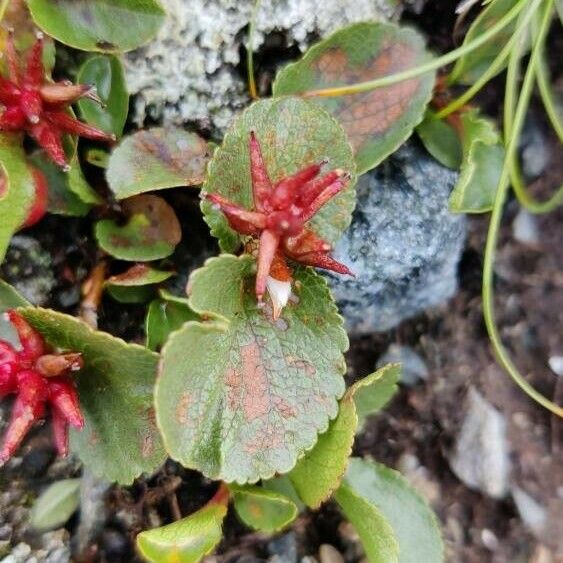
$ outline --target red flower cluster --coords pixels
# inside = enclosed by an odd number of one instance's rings
[[[84,96],[99,101],[95,93],[95,89],[90,85],[73,84],[68,81],[53,83],[46,81],[45,70],[42,62],[43,44],[43,35],[38,33],[38,38],[29,55],[25,71],[21,72],[17,59],[12,36],[9,36],[6,46],[6,52],[8,67],[8,78],[0,77],[0,102],[5,108],[0,117],[0,131],[26,131],[47,152],[54,162],[65,170],[69,170],[62,144],[62,137],[65,133],[74,134],[96,140],[110,141],[115,140],[115,136],[81,122],[70,115],[67,110],[68,106]]]
[[[273,185],[266,169],[259,142],[254,132],[251,132],[249,142],[251,179],[253,191],[254,209],[248,210],[235,204],[218,194],[205,192],[201,196],[219,207],[225,215],[231,227],[236,231],[259,239],[258,266],[255,291],[260,303],[266,290],[268,275],[282,281],[287,281],[285,257],[303,264],[352,275],[349,269],[329,256],[331,245],[317,236],[307,225],[314,215],[330,200],[346,187],[350,178],[349,174],[337,169],[320,176],[321,168],[324,162],[307,166],[291,176],[283,178]]]
[[[16,350],[7,342],[0,339],[0,399],[10,394],[17,394],[12,410],[11,419],[0,452],[0,466],[12,456],[35,421],[44,417],[46,404],[50,405],[55,445],[60,455],[66,455],[68,451],[68,424],[81,430],[84,422],[79,406],[78,397],[72,379],[66,374],[79,370],[82,366],[81,353],[49,354],[44,340],[15,310],[9,310],[6,315],[16,329],[21,345],[21,351]]]

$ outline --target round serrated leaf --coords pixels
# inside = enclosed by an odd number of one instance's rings
[[[31,526],[36,530],[43,532],[57,528],[65,524],[67,521],[78,508],[80,501],[80,479],[65,479],[51,484],[39,497],[35,502],[31,511],[30,520]]]
[[[77,104],[82,117],[89,123],[108,133],[112,133],[120,138],[128,113],[129,99],[122,66],[120,61],[117,57],[109,55],[97,55],[88,59],[80,68],[77,78],[77,82],[83,84],[91,84],[96,87],[96,91],[103,104],[84,98],[80,99]]]
[[[95,331],[80,320],[64,314],[40,308],[24,308],[19,311],[33,327],[40,332],[50,345],[83,354],[84,367],[74,375],[77,384],[80,406],[86,423],[82,431],[70,430],[71,449],[76,452],[85,465],[95,474],[111,481],[129,484],[142,473],[154,471],[164,460],[165,454],[154,419],[153,400],[153,387],[156,375],[158,356],[141,346],[129,344],[104,332]]]
[[[316,442],[318,433],[326,430],[330,419],[337,415],[337,400],[344,391],[343,374],[345,370],[343,354],[348,345],[346,334],[324,279],[310,269],[298,268],[294,273],[296,294],[277,321],[273,320],[269,306],[258,309],[253,287],[255,263],[253,257],[224,255],[210,260],[190,277],[190,307],[211,320],[205,323],[189,322],[171,336],[163,350],[155,397],[158,424],[170,455],[187,467],[199,470],[208,477],[241,484],[252,483],[292,469],[298,458]]]
[[[274,95],[300,94],[314,90],[349,85],[382,77],[416,67],[429,60],[422,37],[412,29],[391,24],[370,22],[350,25],[310,48],[301,60],[288,65],[279,72],[273,86]],[[336,97],[312,97],[312,101],[327,110],[342,124],[354,149],[358,174],[375,167],[410,136],[414,128],[422,119],[434,85],[434,73],[430,72],[421,76],[362,93]]]
[[[206,555],[210,553],[220,541],[222,536],[222,524],[228,508],[223,504],[212,503],[205,506],[189,516],[166,526],[142,532],[138,535],[136,541],[138,549],[144,558],[152,563],[197,563]]]
[[[444,561],[443,545],[437,518],[427,504],[399,473],[381,464],[358,458],[351,458],[341,490],[336,491],[335,498],[355,526],[361,520],[353,515],[356,503],[349,501],[348,491],[372,505],[385,519],[391,528],[398,545],[398,563],[440,563]],[[368,543],[377,532],[363,526],[366,533],[362,535],[362,541],[367,550]],[[381,559],[375,558],[374,561],[393,561],[393,559]],[[358,527],[358,533],[362,530]]]
[[[111,255],[122,260],[135,261],[149,261],[164,258],[172,254],[176,245],[181,241],[181,226],[171,206],[166,203],[163,199],[153,195],[143,194],[127,200],[123,205],[123,210],[129,218],[127,223],[121,226],[111,220],[103,220],[96,223],[95,234],[101,248]]]
[[[170,127],[166,128],[153,128],[139,131],[123,139],[111,154],[106,174],[108,182],[117,199],[122,199],[145,192],[181,186],[199,185],[204,181],[207,163],[211,155],[207,142],[198,135],[178,128]]]
[[[9,242],[13,234],[20,228],[33,204],[35,191],[33,175],[27,163],[25,153],[22,147],[21,136],[13,134],[0,133],[0,263],[3,261]]]
[[[235,510],[242,521],[251,528],[268,533],[281,530],[292,522],[298,516],[298,508],[291,499],[280,493],[257,486],[248,486],[230,485],[229,488],[233,498]]]
[[[327,431],[321,435],[313,449],[305,454],[288,476],[301,500],[311,508],[318,508],[322,502],[326,501],[338,487],[346,469],[358,425],[360,412],[362,418],[379,410],[390,398],[396,390],[396,385],[400,372],[400,366],[391,364],[356,382],[348,389],[340,402],[338,416],[331,422]]]
[[[109,3],[105,0],[28,0],[28,5],[35,23],[45,32],[59,41],[69,46],[87,51],[100,51],[105,52],[128,51],[143,45],[156,35],[165,17],[165,12],[157,0],[113,0]]]
[[[208,167],[208,177],[203,190],[212,193],[218,193],[249,210],[253,207],[248,144],[250,131],[254,130],[261,145],[262,152],[270,178],[273,183],[305,166],[328,158],[330,169],[340,168],[352,173],[352,178],[348,188],[323,207],[311,221],[311,228],[325,240],[333,244],[348,226],[355,203],[354,177],[355,167],[351,147],[341,126],[320,107],[298,98],[286,98],[261,100],[253,104],[240,115],[225,136],[221,147],[217,149]],[[240,242],[238,234],[230,228],[223,214],[207,202],[202,202],[202,208],[213,235],[218,237],[222,250],[232,252],[236,250]]]

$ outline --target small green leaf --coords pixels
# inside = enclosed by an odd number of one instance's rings
[[[75,376],[78,388],[80,406],[85,419],[85,427],[81,432],[71,429],[70,436],[71,449],[76,452],[82,461],[93,473],[106,479],[128,485],[142,473],[153,471],[166,459],[154,418],[153,401],[153,388],[156,375],[158,356],[143,347],[125,342],[106,333],[92,330],[89,326],[74,317],[42,308],[24,308],[19,311],[33,327],[41,333],[49,344],[63,349],[83,353],[84,367]]]
[[[253,529],[269,533],[281,530],[292,522],[298,516],[298,508],[292,500],[280,493],[265,489],[259,486],[249,486],[229,485],[233,497],[235,509],[238,515],[245,524]]]
[[[357,382],[354,386],[354,401],[358,418],[358,429],[361,429],[366,418],[371,415],[375,414],[385,407],[398,390],[398,385],[401,375],[401,368],[400,364],[388,364],[379,369],[373,374]]]
[[[110,55],[97,55],[88,59],[80,68],[77,78],[78,83],[95,85],[97,93],[104,105],[88,99],[82,99],[78,101],[78,108],[83,118],[89,123],[108,133],[113,133],[119,138],[122,134],[128,113],[129,99],[121,62],[117,57]]]
[[[99,205],[104,201],[89,184],[83,174],[76,149],[73,149],[73,155],[70,161],[70,170],[66,173],[67,177],[68,187],[80,200],[89,205]]]
[[[201,185],[205,178],[206,166],[211,154],[206,141],[196,134],[177,128],[168,128],[153,128],[139,131],[123,139],[111,154],[106,174],[108,182],[117,199],[122,199],[145,192],[181,186]]]
[[[461,142],[458,133],[447,121],[439,119],[435,119],[431,113],[427,112],[424,120],[418,125],[416,130],[427,151],[439,162],[446,167],[457,170],[461,164],[463,155]]]
[[[430,57],[426,50],[423,39],[415,30],[391,24],[370,22],[350,25],[310,48],[301,60],[288,65],[279,72],[273,86],[274,95],[299,94],[314,90],[349,85],[382,77],[416,67],[428,61]],[[343,126],[354,148],[358,173],[363,173],[373,168],[394,151],[410,136],[414,128],[422,119],[434,85],[434,73],[430,72],[421,76],[362,93],[336,97],[314,97],[310,99],[332,114]]]
[[[360,538],[369,563],[399,563],[399,547],[393,529],[379,509],[372,503],[366,500],[344,482],[335,494],[335,498],[347,518],[354,527]]]
[[[448,78],[448,83],[473,84],[491,64],[500,51],[513,35],[518,19],[516,17],[492,38],[479,47],[467,53],[458,59]],[[471,25],[465,36],[462,46],[471,43],[501,19],[515,4],[514,0],[493,0],[481,12]],[[505,68],[506,64],[499,67],[497,74]]]
[[[196,321],[200,320],[200,316],[191,309],[188,304],[175,300],[160,298],[152,301],[149,306],[145,322],[146,344],[149,349],[156,351],[162,347],[171,333],[181,328],[184,323],[190,321]]]
[[[261,145],[263,156],[271,179],[274,183],[305,166],[329,158],[330,169],[341,168],[353,174],[355,169],[351,148],[344,132],[337,122],[322,109],[313,104],[297,98],[265,99],[254,103],[241,114],[224,137],[223,144],[215,152],[208,169],[208,178],[203,188],[208,192],[221,194],[233,202],[249,209],[253,206],[248,145],[250,131],[254,130]],[[354,176],[348,188],[322,208],[311,222],[312,229],[327,241],[334,243],[350,223],[355,201]],[[239,235],[230,228],[225,217],[208,202],[202,202],[202,208],[213,235],[218,238],[221,248],[227,252],[234,252],[240,244]]]
[[[128,51],[145,44],[156,35],[165,18],[165,12],[157,0],[114,0],[110,2],[100,0],[28,0],[28,5],[35,23],[48,34],[68,46],[87,51],[100,51],[105,52]]]
[[[128,221],[125,225],[121,226],[111,220],[102,220],[97,223],[95,229],[95,235],[101,248],[109,254],[120,259],[130,261],[149,261],[164,258],[172,254],[176,246],[181,241],[181,226],[172,208],[163,199],[153,195],[144,194],[126,200],[122,206],[123,210],[128,217]]]
[[[70,189],[69,182],[69,175],[61,170],[60,167],[53,163],[43,150],[35,151],[30,157],[30,161],[44,174],[48,184],[48,209],[49,213],[71,216],[83,216],[87,214],[91,206],[80,198]]]
[[[72,515],[78,509],[80,501],[80,479],[65,479],[51,484],[39,497],[35,502],[32,509],[30,519],[31,526],[37,531],[44,532],[63,526]]]
[[[297,268],[294,273],[296,294],[277,321],[273,319],[270,305],[259,309],[254,292],[255,260],[249,256],[224,255],[210,260],[190,277],[190,307],[210,320],[206,322],[188,322],[170,336],[164,348],[155,393],[157,420],[169,454],[187,467],[199,470],[208,477],[241,484],[252,483],[292,469],[298,458],[316,442],[318,433],[324,431],[337,413],[337,400],[344,391],[343,374],[345,370],[343,353],[349,346],[341,317],[337,313],[325,280],[311,269]]]
[[[104,286],[113,298],[122,303],[141,303],[146,301],[154,294],[155,290],[153,286],[171,277],[175,273],[155,269],[145,264],[136,264],[123,273],[118,275],[112,276],[105,281]]]
[[[12,286],[0,278],[0,313],[2,313],[9,309],[27,306],[31,304]]]
[[[27,162],[25,153],[23,149],[21,136],[7,133],[0,133],[0,264],[3,260],[11,237],[20,227],[24,222],[33,203],[35,191],[33,176]]]
[[[380,464],[358,458],[351,458],[343,484],[335,495],[336,501],[340,504],[346,515],[357,528],[369,558],[378,562],[397,561],[401,563],[439,563],[444,561],[443,544],[437,519],[427,504],[399,473]],[[378,558],[378,552],[371,542],[381,534],[374,525],[373,529],[355,509],[361,504],[354,500],[354,496],[362,499],[371,505],[381,514],[391,527],[398,546],[398,558]]]
[[[340,402],[338,416],[331,422],[327,431],[319,436],[317,443],[311,451],[307,452],[288,475],[301,500],[311,508],[318,508],[322,502],[326,501],[338,487],[346,469],[351,452],[358,423],[357,405],[359,400],[362,416],[373,413],[383,406],[394,392],[400,372],[399,365],[389,365],[355,383],[348,389]]]
[[[227,511],[227,505],[210,503],[191,515],[171,524],[158,528],[142,532],[137,537],[136,543],[141,555],[148,561],[152,563],[196,563],[213,550],[220,541],[222,536],[222,523]]]
[[[90,164],[99,168],[106,169],[108,165],[109,161],[109,153],[102,149],[96,148],[88,148],[85,153],[85,160]]]
[[[492,209],[504,161],[504,149],[494,122],[481,116],[477,109],[461,113],[463,156],[459,177],[449,200],[449,211],[456,213],[482,213]]]

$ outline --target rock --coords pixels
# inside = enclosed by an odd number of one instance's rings
[[[0,268],[0,277],[12,285],[27,299],[35,305],[41,306],[47,303],[51,291],[56,284],[52,269],[52,258],[41,246],[37,240],[26,235],[17,235],[12,238],[4,262]]]
[[[470,387],[468,394],[465,415],[460,432],[457,437],[454,451],[449,461],[452,469],[459,479],[471,488],[477,489],[489,496],[495,498],[503,498],[508,490],[510,468],[509,447],[504,416],[488,402],[474,387]]]
[[[168,16],[157,37],[145,47],[126,54],[125,61],[128,88],[130,92],[137,95],[134,108],[135,120],[139,125],[148,117],[170,123],[196,122],[200,127],[211,128],[220,135],[230,123],[234,114],[249,103],[245,72],[238,68],[241,58],[242,48],[255,0],[192,0],[185,2],[174,0],[161,0]],[[387,0],[326,0],[320,4],[315,0],[277,0],[262,3],[257,15],[254,47],[255,51],[267,41],[269,54],[274,50],[287,52],[289,46],[296,45],[303,51],[312,42],[349,23],[360,21],[383,20],[399,15],[398,3]]]
[[[514,238],[520,242],[530,245],[537,245],[540,241],[539,231],[536,217],[524,209],[522,207],[512,222],[512,229]]]
[[[289,532],[280,536],[279,536],[268,542],[267,547],[268,552],[271,556],[269,559],[270,563],[297,563],[298,559],[298,551],[296,534],[293,532]]]
[[[21,468],[21,474],[28,479],[38,478],[43,476],[55,458],[56,453],[50,442],[40,442],[36,441],[30,449],[24,455]]]
[[[522,168],[525,177],[529,180],[539,177],[545,169],[548,163],[550,156],[550,151],[547,145],[545,136],[541,128],[539,120],[532,112],[527,117],[520,141]]]
[[[545,529],[547,521],[547,511],[533,498],[524,490],[516,486],[511,489],[513,499],[516,505],[519,514],[522,520],[535,535],[541,536]]]
[[[336,548],[329,544],[322,544],[319,549],[319,557],[320,563],[344,563],[344,558],[340,552]]]
[[[464,215],[453,215],[448,212],[448,197],[456,179],[456,173],[440,165],[416,142],[410,141],[374,170],[360,177],[357,188],[358,201],[351,226],[337,244],[333,256],[346,265],[355,273],[356,278],[329,275],[332,289],[347,323],[348,332],[356,335],[388,330],[425,309],[442,304],[457,291],[457,265],[465,240],[466,222]]]
[[[102,536],[102,550],[107,561],[131,561],[131,546],[126,536],[121,532],[113,528],[104,529]]]
[[[559,355],[554,355],[548,358],[548,363],[550,368],[555,374],[559,376],[563,376],[563,356]]]
[[[391,344],[386,351],[378,360],[376,365],[377,369],[391,363],[400,363],[402,367],[401,372],[401,383],[407,386],[413,386],[419,382],[428,378],[429,372],[424,360],[415,350],[408,346],[404,346],[396,344]]]

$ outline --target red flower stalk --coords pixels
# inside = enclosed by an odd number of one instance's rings
[[[239,233],[259,239],[258,262],[255,291],[258,301],[261,302],[270,277],[285,283],[291,278],[285,262],[285,257],[303,264],[352,275],[349,269],[329,256],[332,246],[317,236],[307,225],[308,221],[330,200],[346,187],[350,178],[349,174],[339,169],[334,170],[320,176],[321,168],[325,161],[305,167],[291,176],[286,177],[273,184],[267,172],[258,140],[255,133],[251,131],[249,142],[251,179],[253,191],[254,210],[247,210],[214,193],[202,193],[202,197],[208,200],[222,210],[232,228]]]
[[[99,101],[94,89],[91,85],[73,84],[68,81],[51,83],[46,80],[45,71],[42,61],[43,45],[43,35],[38,33],[36,42],[30,51],[24,73],[20,70],[16,56],[12,34],[9,35],[6,46],[6,54],[8,66],[8,78],[0,77],[0,102],[5,108],[0,117],[0,131],[23,131],[28,133],[49,155],[54,162],[65,170],[69,170],[62,144],[62,137],[65,133],[78,135],[94,140],[110,141],[115,140],[115,136],[79,121],[70,115],[67,110],[69,105],[84,97]]]
[[[45,341],[15,310],[10,310],[5,314],[15,328],[21,344],[21,351],[15,350],[13,346],[6,341],[0,340],[0,399],[10,394],[17,394],[11,414],[11,419],[0,452],[0,466],[12,456],[34,423],[45,416],[46,404],[50,406],[55,445],[60,455],[65,456],[68,451],[68,428],[69,424],[78,429],[83,427],[84,421],[80,411],[78,398],[74,384],[68,373],[82,369],[81,353],[49,354]]]

